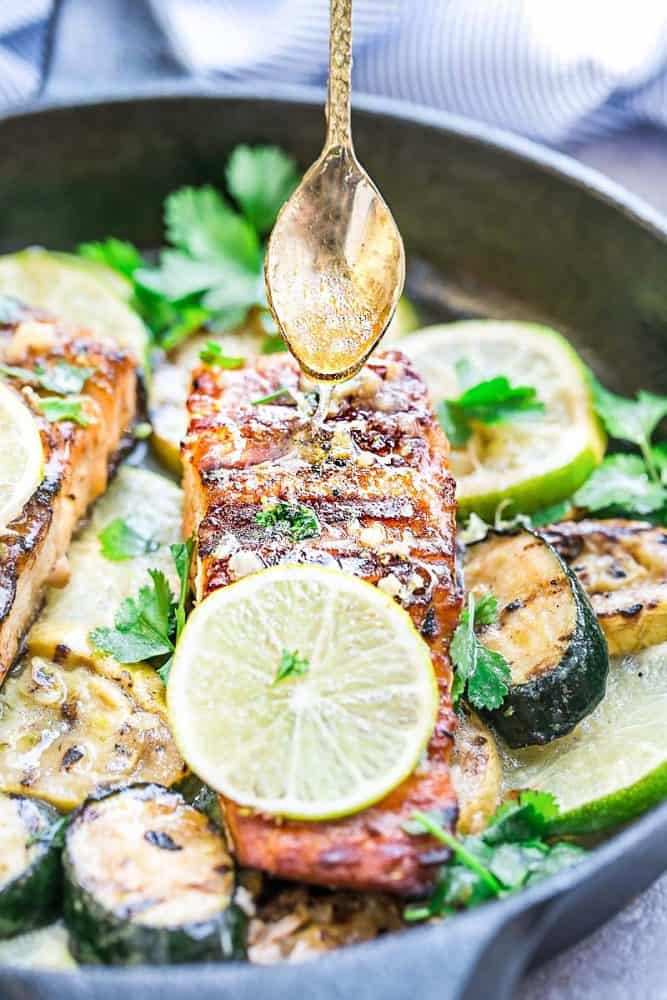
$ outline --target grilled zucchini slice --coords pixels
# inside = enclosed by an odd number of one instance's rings
[[[478,595],[491,590],[499,601],[499,623],[482,627],[479,635],[485,645],[503,654],[511,667],[511,684],[502,706],[490,714],[493,724],[512,747],[547,743],[571,731],[578,722],[591,712],[604,696],[608,667],[608,655],[606,642],[590,605],[576,577],[545,539],[527,530],[513,534],[490,533],[486,539],[468,547],[464,573],[467,589]]]
[[[202,813],[187,804],[181,796],[154,784],[133,786],[86,802],[68,828],[64,853],[65,891],[64,914],[76,958],[84,963],[157,964],[244,957],[245,920],[232,898],[235,886],[234,868],[219,831]]]
[[[0,693],[0,789],[41,798],[66,811],[76,807],[98,787],[151,780],[167,785],[181,779],[185,768],[167,723],[163,683],[152,668],[145,666],[121,666],[109,657],[91,662],[67,660],[63,663],[29,654],[20,662],[18,671],[10,673]]]
[[[544,535],[576,574],[587,594],[607,639],[610,655],[628,654],[667,640],[667,530],[647,523],[620,519],[561,522],[546,529]]]
[[[459,835],[475,834],[485,828],[489,819],[501,803],[502,769],[500,755],[492,732],[473,711],[462,705],[457,720],[451,764],[451,771],[459,808],[457,831]]]
[[[59,814],[47,805],[24,797],[0,794],[0,938],[6,938],[38,928],[52,921],[59,907],[61,885],[60,878],[60,849],[50,834]]]

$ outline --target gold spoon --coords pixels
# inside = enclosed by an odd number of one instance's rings
[[[402,293],[405,274],[405,256],[401,236],[388,207],[354,154],[350,120],[352,0],[330,0],[330,49],[326,139],[322,153],[280,213],[270,237],[265,260],[265,274],[268,302],[281,334],[306,374],[319,381],[344,380],[359,371],[387,328]]]

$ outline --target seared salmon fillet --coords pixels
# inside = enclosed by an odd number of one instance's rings
[[[295,361],[287,356],[263,357],[235,372],[203,367],[195,371],[189,402],[189,429],[184,444],[185,532],[196,536],[195,585],[197,601],[245,574],[283,562],[314,563],[338,568],[375,583],[405,606],[429,645],[440,685],[440,713],[425,758],[410,778],[378,804],[346,819],[324,822],[282,821],[224,801],[225,816],[239,862],[284,878],[330,886],[420,894],[430,887],[444,852],[430,837],[412,837],[401,828],[415,808],[437,813],[451,829],[458,813],[448,762],[455,723],[449,694],[451,673],[447,647],[460,610],[461,594],[455,571],[455,497],[453,480],[447,469],[447,443],[432,410],[424,384],[404,355],[392,350],[373,359],[359,376],[336,389],[327,421],[316,430],[311,421],[314,404]],[[319,535],[296,542],[255,522],[258,511],[280,501],[306,505],[316,513],[321,528]],[[282,389],[288,390],[272,402],[255,405],[251,402]]]
[[[69,420],[50,422],[40,411],[37,395],[54,395],[29,384],[31,380],[0,373],[34,410],[42,440],[45,462],[44,478],[17,518],[6,527],[0,539],[0,683],[16,657],[24,633],[37,614],[45,586],[67,582],[66,554],[74,529],[91,503],[106,489],[110,466],[135,416],[137,396],[137,376],[133,360],[125,352],[113,345],[95,341],[85,330],[68,331],[44,313],[24,307],[16,307],[20,317],[13,323],[0,323],[0,364],[13,368],[46,371],[61,362],[91,370],[81,392],[88,427]]]

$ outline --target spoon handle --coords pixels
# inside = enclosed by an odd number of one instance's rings
[[[352,149],[350,104],[351,86],[352,42],[352,0],[330,0],[330,36],[329,73],[327,107],[327,131],[326,146],[331,147],[337,146]]]

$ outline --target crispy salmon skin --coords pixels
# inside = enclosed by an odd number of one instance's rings
[[[195,587],[197,600],[246,574],[283,562],[315,563],[352,573],[381,587],[404,605],[429,645],[440,686],[440,713],[425,758],[413,775],[380,803],[351,817],[329,822],[280,821],[225,801],[226,818],[239,862],[284,878],[331,886],[419,894],[429,889],[443,853],[429,837],[412,837],[401,828],[415,808],[437,813],[450,829],[456,820],[456,802],[448,763],[455,721],[449,696],[451,672],[447,645],[460,610],[461,596],[455,569],[455,487],[447,466],[447,443],[435,417],[422,380],[402,353],[391,351],[374,358],[359,376],[335,390],[327,421],[317,429],[312,424],[314,401],[294,360],[284,355],[262,358],[235,372],[203,367],[194,373],[189,405],[189,429],[184,445],[185,531],[196,535]],[[257,513],[280,501],[305,505],[317,515],[320,534],[294,543],[286,532],[273,531],[256,522]],[[287,390],[272,402],[252,404],[282,389]]]
[[[90,371],[82,390],[84,411],[90,423],[85,427],[68,420],[50,422],[41,414],[36,388],[19,377],[2,375],[33,409],[41,434],[45,460],[44,478],[19,515],[0,535],[0,683],[15,658],[23,635],[39,609],[46,584],[67,582],[66,554],[73,531],[91,503],[106,490],[109,467],[133,421],[137,402],[137,376],[133,360],[122,350],[111,344],[97,342],[85,331],[68,331],[46,314],[17,304],[15,322],[0,323],[0,363],[13,369],[47,370],[61,362]]]

